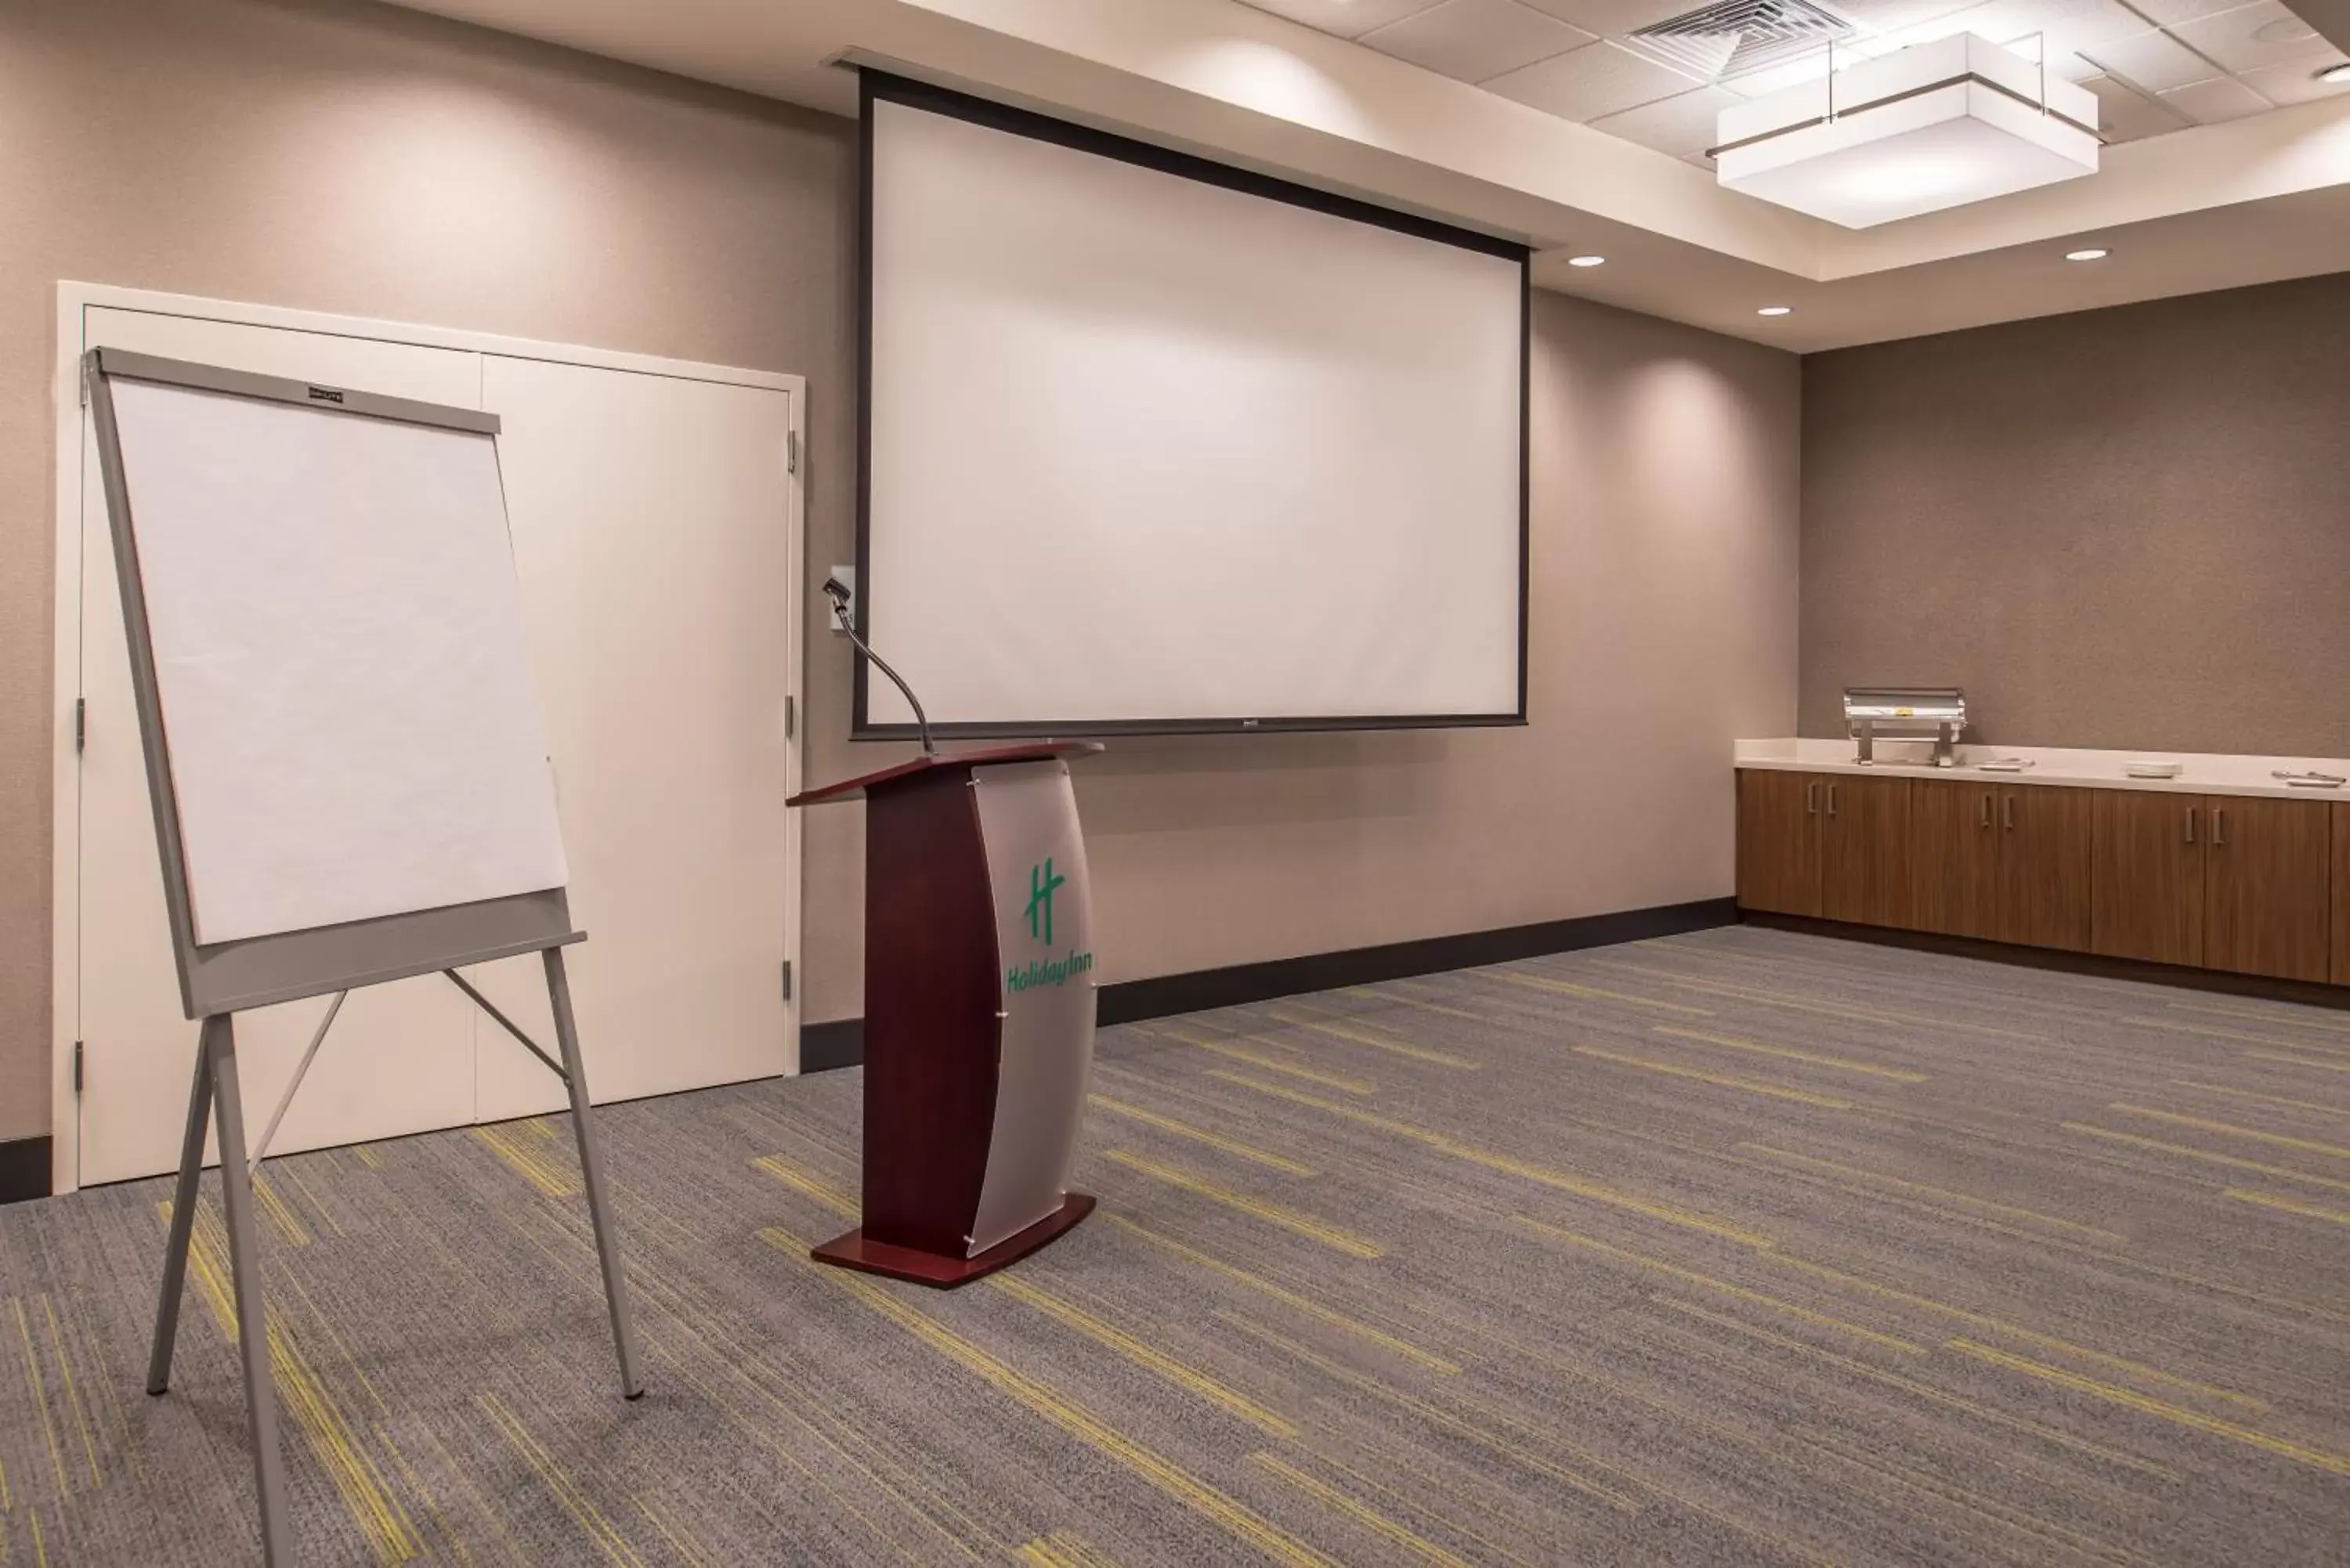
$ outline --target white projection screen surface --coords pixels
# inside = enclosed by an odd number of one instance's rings
[[[1502,723],[1523,721],[1526,258],[1523,249],[868,72],[868,376],[858,588],[860,628],[920,696],[934,729],[968,735]],[[857,732],[910,733],[911,711],[887,680],[860,667]]]

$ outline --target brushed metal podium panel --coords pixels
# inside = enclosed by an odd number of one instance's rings
[[[995,1111],[986,1168],[968,1247],[973,1256],[1052,1215],[1062,1204],[1087,1090],[1096,1017],[1092,910],[1086,855],[1067,763],[1056,760],[977,768],[972,782],[988,863],[1000,960],[1003,1017]]]

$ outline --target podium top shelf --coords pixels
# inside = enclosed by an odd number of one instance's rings
[[[966,767],[1073,758],[1097,753],[1106,749],[1098,742],[1067,742],[1016,744],[959,753],[922,756],[897,765],[829,785],[804,791],[786,799],[785,806],[802,806],[859,798],[875,790],[940,768]]]

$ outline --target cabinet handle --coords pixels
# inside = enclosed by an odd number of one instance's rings
[[[2210,811],[2211,842],[2214,846],[2224,846],[2224,808],[2214,806]]]
[[[2184,842],[2190,845],[2196,842],[2195,828],[2196,808],[2190,805],[2185,811],[2185,832]]]
[[[2014,796],[2011,794],[2004,797],[2002,803],[2002,814],[2004,829],[2012,832],[2014,826],[2014,815],[2013,811]]]
[[[1826,798],[1826,815],[1832,818],[1837,815],[1836,805],[1836,797],[1837,784],[1834,782],[1830,782],[1827,786]]]
[[[1991,805],[1992,795],[1991,792],[1986,792],[1982,797],[1980,819],[1980,826],[1986,830],[1991,826]]]
[[[1810,815],[1817,815],[1817,798],[1818,784],[1814,782],[1807,782],[1805,792],[1805,812]]]

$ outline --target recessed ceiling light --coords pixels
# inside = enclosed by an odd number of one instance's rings
[[[1782,317],[1791,314],[1793,307],[1782,305],[1773,305],[1758,308],[1757,314],[1765,317]]]
[[[2110,253],[2105,248],[2087,248],[2067,252],[2064,258],[2069,262],[2082,263],[2105,259]]]
[[[1568,265],[1582,268],[1595,267],[1605,264],[1606,257],[1596,254],[1583,254],[1568,258]]]
[[[2350,85],[2350,62],[2345,62],[2322,69],[2316,73],[2315,79],[2325,85]]]

